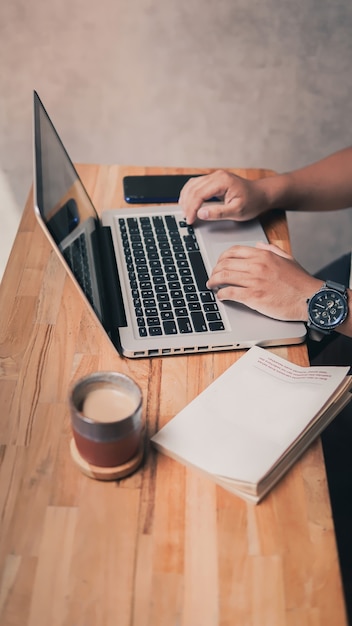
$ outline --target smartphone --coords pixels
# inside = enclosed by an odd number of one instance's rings
[[[143,175],[127,176],[123,178],[123,183],[124,195],[126,202],[139,204],[146,203],[150,204],[155,203],[177,203],[182,188],[189,179],[201,174],[192,174],[182,175],[175,174],[173,175]]]

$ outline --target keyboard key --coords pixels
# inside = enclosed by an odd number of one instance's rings
[[[169,295],[166,293],[160,293],[158,294],[157,295],[157,299],[159,303],[164,302],[170,301],[169,300]]]
[[[166,215],[165,218],[166,225],[169,231],[174,231],[178,232],[178,229],[175,217],[172,215]]]
[[[160,312],[161,311],[170,311],[171,309],[171,305],[170,301],[165,301],[167,302],[160,302],[158,303]]]
[[[201,311],[202,309],[202,308],[199,302],[190,302],[188,306],[189,311],[192,313],[192,311]]]
[[[171,289],[170,294],[172,299],[176,299],[184,297],[183,296],[183,292],[180,288],[180,284],[177,289]]]
[[[167,273],[166,276],[168,282],[175,281],[177,281],[178,277],[178,274],[174,272],[172,273]]]
[[[168,283],[169,288],[171,292],[175,291],[179,291],[181,287],[181,283],[177,281],[172,281]]]
[[[181,269],[185,268],[188,269],[190,267],[187,261],[188,260],[182,259],[177,261],[177,266]]]
[[[208,304],[204,304],[204,310],[206,313],[209,312],[218,311],[218,305],[215,303],[210,303]]]
[[[137,218],[132,217],[128,217],[130,218],[127,218],[127,223],[128,229],[130,232],[131,233],[138,233],[139,231],[139,227]]]
[[[212,331],[219,331],[224,330],[224,325],[222,321],[218,321],[216,322],[210,322],[209,325],[209,329]]]
[[[147,325],[149,327],[151,327],[160,325],[160,322],[159,317],[147,317],[147,321],[146,319]]]
[[[195,302],[199,302],[198,294],[196,293],[191,293],[187,294],[186,298],[188,303]]]
[[[157,294],[162,293],[168,292],[167,291],[167,287],[165,283],[163,283],[155,286],[155,290]]]
[[[163,223],[163,218],[159,216],[154,216],[152,219],[155,229],[158,229],[165,230],[164,221]]]
[[[163,324],[164,331],[166,335],[177,334],[177,329],[176,325],[174,321],[164,321]]]
[[[159,276],[163,276],[163,269],[162,271],[161,267],[153,267],[151,270],[152,276],[154,277]]]
[[[175,252],[175,257],[177,261],[186,260],[187,258],[186,254],[183,252]]]
[[[162,320],[170,320],[174,319],[174,315],[172,311],[173,310],[167,310],[165,311],[161,311],[160,315]]]
[[[215,299],[215,297],[213,293],[209,291],[202,291],[204,292],[200,292],[200,297],[202,302],[205,303],[213,302]]]
[[[182,298],[177,298],[179,299],[174,299],[172,302],[174,307],[176,308],[185,307],[186,305],[185,300]]]
[[[151,327],[147,330],[149,330],[149,335],[152,336],[158,336],[162,335],[162,328],[159,326],[153,326],[155,327]]]
[[[216,321],[221,320],[221,316],[219,312],[211,312],[206,314],[206,319],[209,321]]]
[[[177,319],[177,323],[178,325],[179,331],[181,334],[190,333],[192,332],[192,327],[190,321],[188,317],[182,317]]]
[[[204,332],[208,329],[207,328],[206,322],[203,314],[200,310],[199,312],[193,312],[191,313],[191,317],[195,331],[198,332]]]
[[[189,258],[194,274],[197,286],[200,291],[206,290],[206,283],[208,279],[208,276],[201,253],[199,251],[195,252],[194,251],[189,254]]]
[[[140,272],[138,275],[139,281],[145,281],[150,280],[150,277],[149,272]]]

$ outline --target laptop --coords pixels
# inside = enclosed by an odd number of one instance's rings
[[[104,210],[100,219],[71,160],[38,95],[34,91],[34,208],[37,219],[68,272],[120,354],[130,358],[135,358],[197,353],[248,348],[254,345],[271,346],[301,343],[307,332],[303,323],[276,321],[235,302],[218,302],[213,292],[206,288],[206,281],[221,252],[235,244],[254,245],[258,241],[266,241],[265,233],[258,220],[236,223],[231,221],[201,222],[191,227],[186,224],[178,205],[162,205]]]

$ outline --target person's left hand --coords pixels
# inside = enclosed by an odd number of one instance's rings
[[[243,304],[261,313],[276,319],[285,320],[307,321],[307,300],[322,286],[322,281],[313,277],[302,268],[293,257],[274,245],[258,242],[256,247],[241,246],[237,245],[230,248],[221,255],[207,283],[208,288],[216,290],[218,300],[232,300]]]

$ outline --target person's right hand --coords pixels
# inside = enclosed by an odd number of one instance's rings
[[[210,174],[190,179],[181,191],[179,202],[188,224],[192,224],[197,217],[203,220],[212,220],[231,219],[237,221],[246,221],[256,217],[268,209],[266,196],[261,187],[259,181],[252,181],[242,178],[224,170],[218,170]],[[218,196],[224,203],[208,203],[202,206],[205,201]]]

